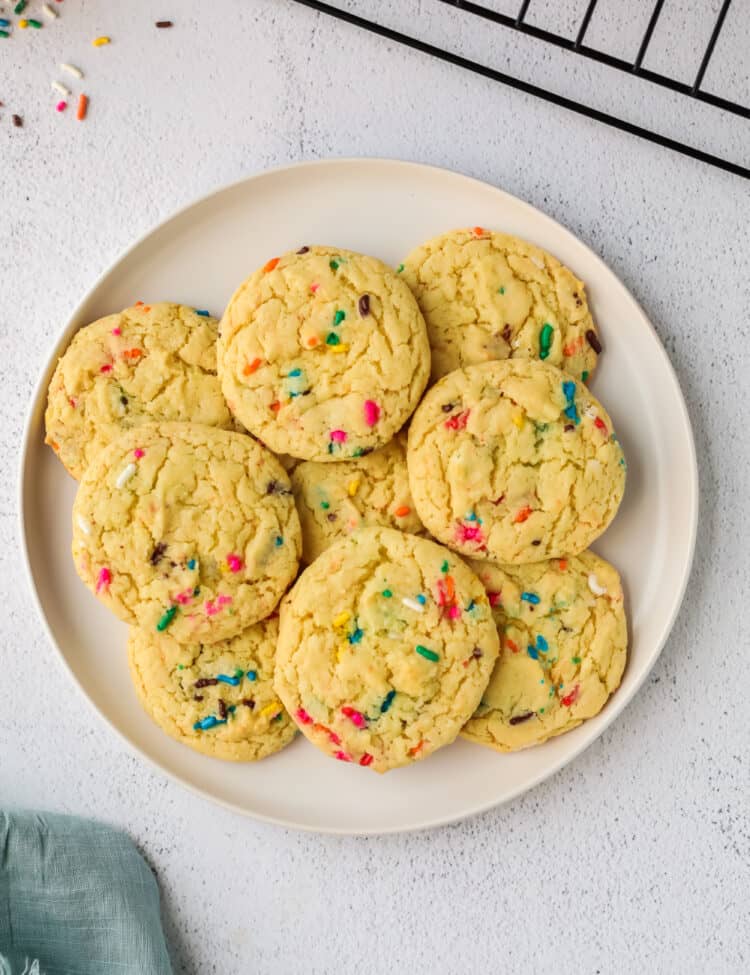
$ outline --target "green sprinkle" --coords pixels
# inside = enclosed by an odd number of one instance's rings
[[[447,560],[444,560],[441,566],[441,571],[446,574],[449,570],[449,564]]]
[[[321,508],[327,511],[330,507],[330,503],[326,501],[322,501],[324,502],[321,502]]]
[[[329,262],[329,266],[334,272],[337,271],[340,266],[340,262],[337,260],[332,260]]]
[[[27,5],[28,0],[19,0],[19,1],[14,8],[14,14],[21,14]]]
[[[174,605],[166,610],[156,625],[157,630],[161,632],[167,629],[168,626],[172,623],[177,611],[178,607]]]
[[[345,320],[346,316],[345,311],[341,310],[337,310],[334,317],[333,325],[338,326]]]
[[[10,36],[9,32],[4,30],[0,30],[0,37],[7,38]]]
[[[184,665],[180,664],[178,664],[177,667],[178,670],[182,670],[184,669]]]
[[[541,714],[543,714],[545,710],[545,708],[540,708],[538,713]]]
[[[581,375],[581,380],[585,383],[587,380],[590,374],[588,370],[584,370]]]
[[[33,28],[38,29],[42,28],[42,22],[35,19],[27,19],[28,26]]]
[[[571,660],[573,664],[577,665],[581,663],[581,658],[579,657],[572,657]]]
[[[241,678],[245,675],[243,670],[238,668],[239,669],[235,669],[233,677],[237,678]]]
[[[382,596],[386,598],[391,598],[392,596],[392,592],[390,589],[386,589],[382,591]]]
[[[325,341],[327,345],[332,346],[336,346],[340,344],[340,339],[336,333],[331,332],[327,336]]]
[[[498,290],[498,292],[499,294],[504,295],[505,293],[505,289],[502,285]]]
[[[418,654],[424,658],[432,662],[437,662],[439,659],[439,655],[436,653],[421,645],[417,645],[415,649]]]
[[[540,358],[543,360],[548,357],[552,340],[553,328],[549,323],[545,323],[540,334],[539,340],[540,354]]]
[[[405,266],[402,262],[398,267],[397,269],[397,273],[402,273],[405,268]]]
[[[195,587],[193,591],[193,596],[196,597],[200,595],[200,587]]]

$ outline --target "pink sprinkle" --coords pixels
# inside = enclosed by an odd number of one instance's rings
[[[366,424],[371,427],[375,425],[379,420],[381,411],[377,403],[371,400],[366,400],[364,403],[364,416]]]
[[[239,556],[235,554],[231,554],[227,556],[227,563],[229,568],[232,573],[236,573],[243,567],[243,563]]]
[[[140,459],[144,456],[145,452],[142,448],[136,448],[134,451],[134,455],[136,459]]]
[[[219,595],[216,601],[218,606],[221,607],[228,604],[232,604],[232,597],[225,595]]]
[[[449,608],[447,612],[448,617],[452,620],[460,618],[461,611],[458,606],[454,604],[454,605]]]
[[[69,403],[74,410],[76,407],[76,400],[73,398],[69,398]]]
[[[345,706],[341,708],[342,713],[351,720],[354,725],[359,728],[365,728],[367,723],[366,719],[362,713],[349,706]]]
[[[208,600],[204,603],[206,615],[211,616],[215,615],[219,612],[219,608],[216,606],[215,602],[211,600]]]
[[[330,741],[336,745],[340,745],[341,741],[340,737],[333,731],[329,730],[328,732]]]
[[[453,416],[444,423],[445,428],[455,430],[461,430],[466,428],[470,413],[470,409]]]
[[[498,605],[502,602],[501,593],[499,592],[488,592],[489,603],[492,608],[496,607]]]
[[[189,589],[177,594],[174,598],[176,602],[182,605],[186,605],[192,600],[193,596],[193,589]]]
[[[481,529],[478,525],[474,524],[469,525],[463,524],[459,524],[456,531],[457,541],[464,542],[475,541],[480,543],[484,541]]]
[[[112,368],[112,364],[106,364],[102,366],[101,367],[100,371],[103,373],[107,373],[111,372]]]
[[[351,762],[351,757],[346,753],[342,751],[334,751],[334,757],[339,760],[345,762]]]
[[[347,433],[341,429],[337,429],[330,432],[330,441],[337,443],[342,443],[346,442],[347,438]]]
[[[121,328],[117,327],[113,329],[112,330],[112,334],[118,336],[122,334],[120,329]]]
[[[97,594],[102,590],[108,590],[112,578],[110,570],[104,566],[100,571],[96,587]]]
[[[306,724],[311,724],[313,721],[312,717],[303,709],[301,708],[296,711],[296,717],[301,723]]]
[[[368,753],[364,753],[359,761],[359,765],[366,767],[373,763],[373,756]]]
[[[56,110],[59,112],[63,112],[67,107],[67,102],[63,101],[58,102],[56,106]]]
[[[310,285],[310,290],[313,294],[316,293],[320,286],[319,283],[314,283]]]

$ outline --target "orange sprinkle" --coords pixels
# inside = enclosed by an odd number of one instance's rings
[[[307,345],[310,347],[316,347],[319,341],[316,336],[311,336],[307,341]]]
[[[567,357],[575,354],[581,350],[583,346],[583,337],[579,336],[578,338],[572,341],[563,347],[563,355]]]
[[[560,559],[559,562],[559,567],[561,571],[565,571],[568,567],[568,563],[567,559]]]
[[[270,408],[273,412],[278,413],[281,408],[281,403],[278,401],[274,401],[270,406]]]
[[[276,268],[280,261],[280,257],[275,257],[270,260],[264,265],[263,270],[264,273],[268,273]]]
[[[405,517],[411,513],[411,507],[404,505],[396,509],[394,513],[396,517]]]
[[[50,441],[50,445],[55,452],[59,452],[59,444],[55,441]]]
[[[256,357],[252,362],[245,365],[243,369],[243,375],[248,376],[254,373],[258,369],[262,362],[262,359]]]
[[[151,306],[149,305],[143,305],[143,311],[147,313],[148,312],[150,312],[151,308]]]
[[[425,743],[423,739],[418,744],[410,749],[408,753],[411,757],[412,756],[416,755],[423,747]]]
[[[144,352],[140,349],[135,348],[133,349],[125,350],[122,354],[124,358],[136,360],[143,356]]]
[[[505,645],[514,653],[519,653],[519,647],[513,640],[506,636],[505,639]]]
[[[443,580],[445,585],[446,599],[446,603],[452,603],[455,598],[455,587],[453,578],[449,575],[446,575]]]
[[[135,307],[139,307],[144,305],[144,302],[140,300],[135,303]]]
[[[78,101],[76,118],[80,121],[86,118],[89,99],[85,94],[80,94]]]
[[[519,510],[516,515],[514,519],[514,523],[522,523],[526,521],[532,512],[532,507],[526,506]]]
[[[476,236],[480,237],[485,235],[486,232],[485,229],[480,226],[477,226],[473,228],[473,232]]]

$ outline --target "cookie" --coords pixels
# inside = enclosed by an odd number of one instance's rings
[[[505,360],[474,366],[448,374],[428,392],[414,415],[409,434],[407,460],[412,496],[421,520],[431,535],[463,554],[504,563],[519,564],[579,553],[604,531],[617,512],[625,486],[625,461],[608,415],[587,389],[553,366],[533,360]]]
[[[189,421],[228,429],[234,424],[222,394],[216,371],[217,321],[202,311],[167,302],[150,305],[139,304],[80,328],[58,362],[49,387],[45,418],[46,438],[72,476],[79,480],[87,466],[122,432],[150,421]]]
[[[279,619],[272,618],[253,625],[231,639],[208,645],[197,643],[181,645],[167,634],[131,627],[128,642],[129,665],[134,686],[144,710],[167,734],[197,751],[215,758],[241,762],[256,761],[280,750],[294,738],[296,729],[274,692],[272,681]]]
[[[501,642],[500,655],[478,710],[462,731],[465,738],[504,751],[511,751],[533,745],[570,730],[600,712],[620,683],[625,666],[627,651],[627,629],[622,588],[616,569],[589,550],[575,557],[515,567],[470,562],[487,589]]]
[[[327,462],[357,457],[387,443],[405,423],[423,392],[429,373],[430,354],[424,322],[409,287],[383,263],[371,257],[328,247],[307,247],[271,260],[242,284],[232,297],[221,322],[218,361],[222,387],[231,410],[248,429],[274,451],[303,459]]]
[[[427,324],[432,354],[432,381],[455,369],[487,361],[510,358],[546,360],[585,382],[596,366],[601,344],[586,301],[583,283],[554,257],[522,239],[478,228],[453,231],[430,240],[411,252],[404,262],[403,277],[415,295]]]
[[[303,548],[303,561],[310,563],[335,541],[362,527],[380,526],[397,528],[410,533],[418,533],[422,527],[414,507],[409,488],[404,441],[397,437],[389,444],[373,453],[354,460],[331,464],[302,461],[290,476],[302,528]]]
[[[296,574],[301,548],[300,529],[287,475],[271,453],[249,437],[195,424],[147,424],[122,434],[91,463],[80,482],[73,509],[73,559],[81,579],[118,617],[151,633],[167,631],[179,643],[212,643],[230,638],[269,615]]]
[[[388,528],[366,528],[330,546],[301,576],[282,604],[275,677],[276,693],[305,735],[317,746],[334,758],[383,772],[424,758],[453,741],[480,701],[498,654],[498,638],[483,585],[461,560],[441,545]]]

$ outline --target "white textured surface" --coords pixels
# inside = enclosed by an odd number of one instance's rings
[[[747,888],[750,882],[748,678],[741,659],[750,644],[746,582],[749,457],[745,419],[750,411],[748,342],[750,194],[746,183],[317,16],[284,0],[150,5],[65,1],[59,21],[3,42],[0,70],[0,157],[2,164],[0,350],[4,381],[0,386],[0,539],[5,601],[1,624],[3,709],[0,715],[0,802],[97,816],[128,829],[159,875],[176,971],[333,972],[339,970],[459,973],[496,968],[506,971],[743,973],[749,968]],[[386,155],[444,164],[501,185],[559,218],[598,251],[639,297],[655,323],[679,374],[694,423],[702,478],[702,508],[695,568],[681,617],[647,686],[612,729],[568,769],[520,801],[475,820],[430,834],[364,840],[298,835],[237,818],[193,797],[129,756],[68,683],[44,637],[19,571],[15,497],[18,443],[26,404],[47,349],[83,291],[126,245],[175,208],[230,179],[274,164],[329,155]],[[54,112],[50,83],[59,60],[81,64],[92,107],[85,125]],[[748,162],[748,131],[735,122],[732,138]],[[113,36],[112,46],[94,51],[88,40],[103,32]],[[157,16],[176,20],[171,32],[152,28]],[[11,111],[25,116],[23,130],[10,126]]]

